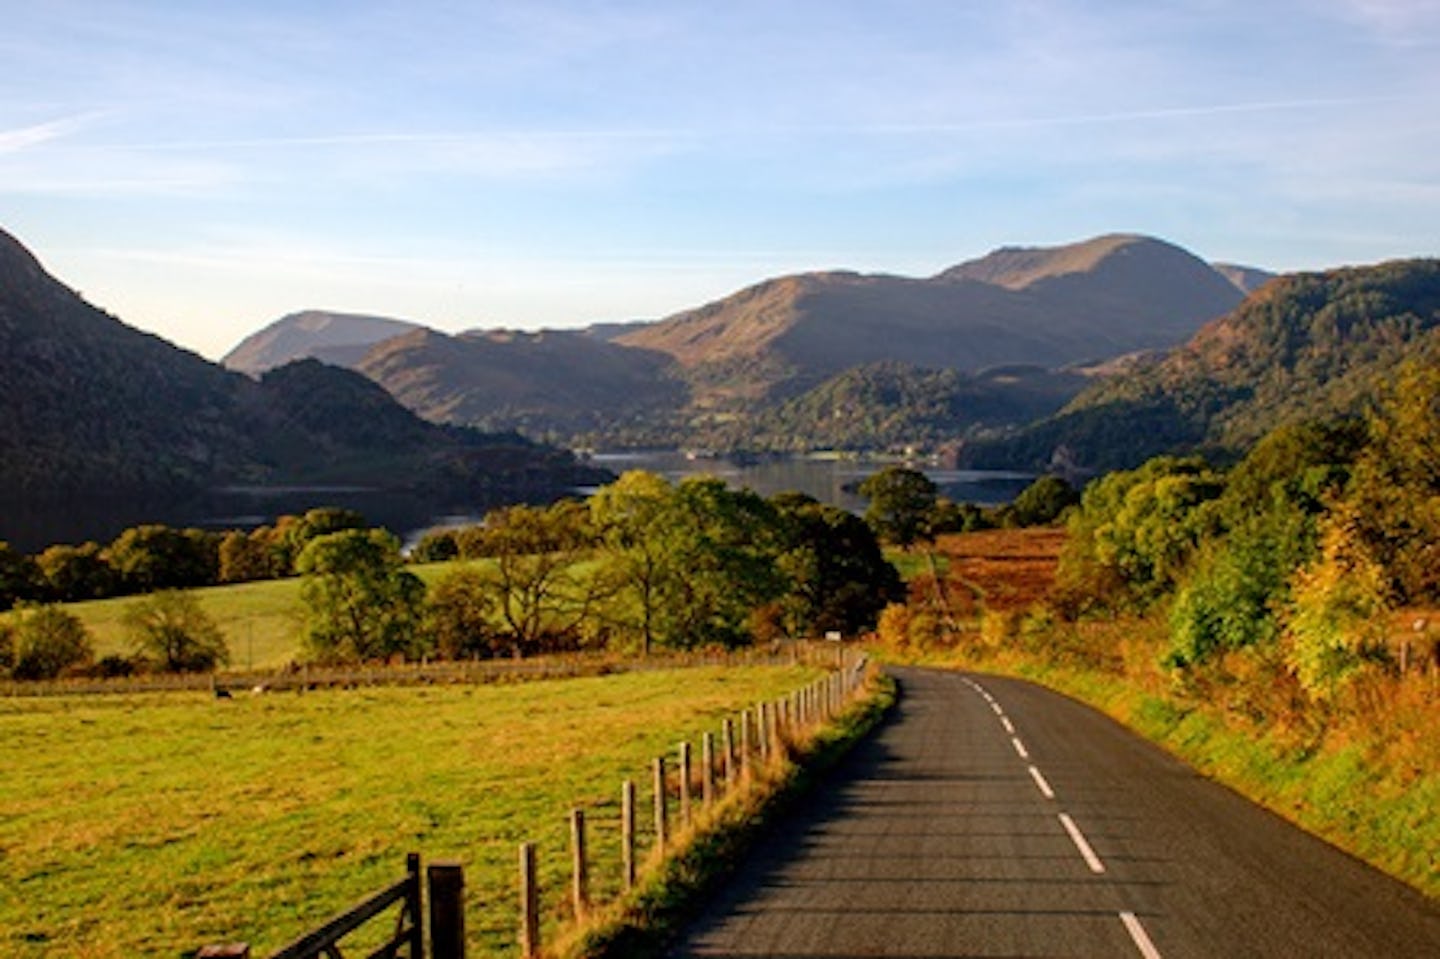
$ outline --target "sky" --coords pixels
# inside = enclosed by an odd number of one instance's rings
[[[605,2],[601,0],[239,0],[0,0],[0,222],[55,275],[111,314],[213,359],[281,315],[311,308],[401,317],[449,331],[481,327],[539,328],[665,317],[781,273],[831,268],[925,276],[1003,245],[1046,246],[1116,231],[1157,235],[1204,257],[1284,271],[1440,253],[1440,0],[817,0]]]

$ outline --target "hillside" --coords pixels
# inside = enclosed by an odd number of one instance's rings
[[[535,436],[558,432],[571,436],[619,428],[639,418],[660,416],[687,403],[686,386],[675,377],[675,363],[663,354],[615,345],[581,331],[478,331],[451,337],[423,329],[372,346],[355,367],[421,416],[437,422],[461,423],[489,429],[521,429]]]
[[[243,340],[220,361],[228,369],[255,376],[298,359],[317,358],[334,365],[355,366],[374,343],[424,328],[410,321],[371,316],[311,310],[285,316]]]
[[[1264,270],[1251,267],[1227,263],[1212,263],[1212,267],[1246,295],[1255,292],[1266,283],[1275,278],[1277,274]]]
[[[1189,342],[1162,358],[1153,358],[1081,392],[1062,412],[1003,441],[971,445],[966,454],[969,464],[1040,468],[1058,461],[1096,470],[1133,466],[1156,454],[1200,448],[1239,452],[1276,426],[1309,418],[1359,412],[1374,394],[1375,386],[1407,357],[1440,357],[1440,259],[1413,259],[1363,267],[1290,275],[1271,281],[1231,313],[1204,326]]]
[[[227,484],[339,482],[458,495],[516,484],[566,486],[595,477],[567,456],[512,436],[493,436],[434,425],[415,417],[363,376],[310,361],[283,366],[257,382],[130,327],[84,302],[76,293],[52,278],[17,240],[0,231],[0,497],[56,497],[100,493],[110,496],[164,495]]]
[[[894,361],[883,361],[847,369],[803,394],[757,414],[748,421],[717,425],[711,429],[711,446],[801,451],[817,448],[859,450],[888,450],[911,446],[939,448],[970,432],[1035,421],[1059,410],[1090,381],[1079,373],[1050,371],[1037,367],[999,367],[971,375],[950,369],[925,369]]]
[[[701,407],[735,407],[759,400],[793,396],[846,369],[882,360],[969,372],[1017,363],[1052,368],[1180,342],[1205,321],[1232,309],[1242,297],[1234,285],[1204,262],[1176,246],[1143,236],[1113,235],[1067,246],[1039,249],[1006,248],[925,279],[837,272],[804,274],[767,281],[716,302],[617,337],[616,342],[668,353],[684,367]]]

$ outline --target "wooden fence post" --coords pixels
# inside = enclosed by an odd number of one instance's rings
[[[723,723],[723,730],[722,747],[724,752],[723,765],[724,789],[727,793],[735,787],[735,747],[734,724],[731,718],[727,717]]]
[[[589,904],[588,885],[588,871],[585,830],[585,818],[583,809],[575,808],[570,812],[570,823],[572,854],[572,895],[574,915],[578,919],[582,918],[586,912]]]
[[[756,724],[757,754],[762,766],[768,760],[769,748],[769,737],[767,728],[768,708],[767,703],[760,703],[756,708]]]
[[[682,828],[688,828],[691,824],[691,777],[692,773],[691,750],[691,744],[687,740],[679,745],[679,791],[680,813]]]
[[[741,715],[741,722],[739,752],[739,764],[740,776],[742,780],[750,776],[752,743],[751,714],[747,708]]]
[[[536,959],[540,953],[540,933],[539,894],[536,872],[536,854],[534,843],[522,843],[519,848],[521,917],[520,922],[520,941],[521,955],[527,959]]]
[[[636,875],[635,840],[636,811],[635,806],[636,793],[633,781],[626,779],[622,785],[622,878],[624,891],[629,891],[634,887]]]
[[[428,864],[427,871],[429,893],[430,955],[433,959],[465,959],[464,889],[463,868],[458,861],[436,861]]]
[[[654,761],[653,769],[654,791],[655,842],[655,848],[663,852],[667,842],[667,814],[665,761],[663,757],[657,757]]]
[[[708,731],[703,734],[702,741],[702,803],[707,808],[713,804],[715,797],[715,739],[713,733]]]

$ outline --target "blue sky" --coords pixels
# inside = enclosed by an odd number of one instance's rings
[[[1149,232],[1211,258],[1293,270],[1440,252],[1440,0],[1267,0],[772,2],[433,2],[0,0],[0,225],[32,248],[52,272],[122,319],[214,358],[269,321],[304,307],[404,316],[443,329],[558,326],[665,316],[778,273],[832,267],[925,276],[1003,244],[1049,245],[1114,231]]]

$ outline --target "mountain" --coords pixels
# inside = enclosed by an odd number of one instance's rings
[[[460,496],[515,484],[568,486],[596,478],[566,455],[511,435],[494,436],[432,424],[413,415],[363,376],[310,360],[284,366],[255,381],[132,328],[92,306],[51,276],[17,240],[0,230],[0,496],[169,495],[226,484],[348,483]]]
[[[248,337],[222,358],[221,364],[228,369],[254,376],[298,359],[314,357],[334,365],[354,366],[374,343],[424,327],[409,321],[371,316],[311,310],[287,315]]]
[[[526,431],[536,435],[559,431],[571,436],[620,427],[638,418],[658,415],[686,404],[689,392],[676,375],[676,363],[661,353],[615,345],[585,331],[475,331],[451,337],[423,329],[377,343],[356,365],[356,369],[384,387],[407,407],[429,420]]]
[[[1211,264],[1214,269],[1228,280],[1245,295],[1253,293],[1266,283],[1275,278],[1277,274],[1258,268],[1234,264],[1216,262]]]
[[[1411,259],[1363,267],[1287,275],[1269,282],[1232,312],[1204,326],[1185,345],[1090,387],[1054,416],[1002,440],[972,445],[964,454],[968,465],[1038,468],[1062,462],[1094,470],[1133,466],[1156,454],[1201,449],[1237,453],[1275,427],[1300,420],[1359,413],[1400,362],[1416,356],[1440,361],[1440,259]]]
[[[838,272],[801,274],[765,281],[724,299],[616,337],[614,342],[670,354],[683,367],[699,408],[729,409],[794,396],[849,368],[883,360],[968,372],[1014,364],[1053,368],[1181,342],[1203,322],[1232,309],[1243,297],[1233,284],[1200,259],[1174,245],[1148,237],[1113,234],[1066,246],[1047,248],[1004,248],[926,279]]]

